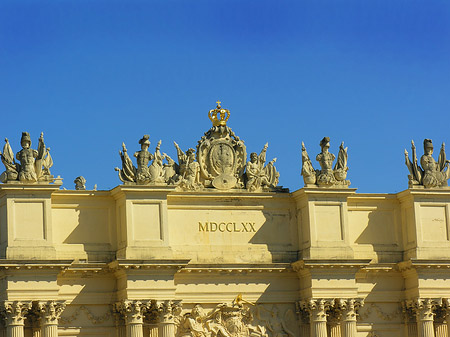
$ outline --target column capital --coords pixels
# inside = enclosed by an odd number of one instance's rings
[[[433,321],[436,307],[439,305],[440,299],[424,298],[416,298],[414,299],[405,301],[405,307],[413,312],[416,316],[418,321]]]
[[[22,302],[20,301],[4,301],[0,303],[2,314],[4,315],[5,319],[7,325],[24,325],[24,320],[27,313],[31,308],[31,301]]]
[[[327,318],[327,314],[326,312],[329,308],[331,306],[332,302],[331,300],[323,299],[314,299],[310,298],[310,299],[300,301],[300,308],[308,312],[311,320],[314,321],[325,321],[326,323]]]
[[[334,305],[337,309],[341,311],[343,317],[342,317],[344,321],[356,321],[359,309],[364,305],[364,301],[365,300],[361,299],[347,298],[349,299],[337,299],[334,301],[335,305]]]
[[[162,301],[157,303],[158,316],[160,324],[161,323],[174,323],[174,316],[181,308],[181,304],[179,301],[175,302],[175,301],[168,300],[166,301]]]
[[[58,301],[51,300],[47,301],[38,301],[33,303],[33,308],[36,312],[40,318],[43,325],[57,325],[62,313],[66,306],[65,301]]]
[[[114,311],[122,315],[124,318],[127,324],[143,324],[143,317],[147,304],[142,302],[138,300],[123,300],[115,303],[114,307]]]

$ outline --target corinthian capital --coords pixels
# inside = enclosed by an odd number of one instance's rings
[[[336,300],[335,301],[335,307],[339,308],[339,309],[342,313],[344,321],[345,320],[356,320],[358,313],[359,308],[360,308],[364,305],[364,301],[361,299],[338,299]]]
[[[5,317],[7,325],[23,325],[26,313],[30,310],[31,306],[31,302],[11,301],[5,301],[1,303],[1,309]]]
[[[326,321],[327,314],[326,312],[330,306],[331,305],[331,301],[323,299],[310,299],[306,300],[300,301],[300,307],[304,310],[308,312],[311,319],[315,321],[318,320],[324,320]]]
[[[51,300],[46,302],[42,301],[36,302],[35,309],[41,319],[43,324],[57,324],[60,317],[66,306],[64,301],[55,301]]]
[[[430,298],[415,298],[417,299],[409,300],[405,301],[405,305],[407,309],[414,312],[418,320],[433,320],[434,316],[434,311],[438,303],[434,300]]]
[[[140,301],[125,300],[118,302],[114,305],[114,311],[121,314],[125,319],[127,323],[132,324],[138,324],[143,322],[143,316],[146,306],[145,304]]]
[[[174,316],[173,312],[176,304],[169,300],[167,301],[159,302],[157,308],[158,306],[159,318],[160,322],[167,323],[171,322],[170,323],[174,321]]]

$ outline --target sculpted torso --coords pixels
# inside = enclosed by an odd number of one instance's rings
[[[324,152],[317,155],[316,159],[319,163],[321,167],[322,171],[322,173],[325,173],[332,172],[332,166],[333,162],[335,159],[335,155],[331,153],[327,152]]]
[[[37,151],[29,148],[24,147],[23,149],[16,154],[16,159],[20,161],[21,165],[21,169],[19,175],[19,181],[36,181],[37,179],[36,173],[34,165],[36,156],[37,157],[38,153]]]

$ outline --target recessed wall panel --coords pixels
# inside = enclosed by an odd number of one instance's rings
[[[447,221],[446,214],[446,210],[445,206],[420,206],[420,220],[422,233],[422,237],[423,241],[447,241],[448,239]]]
[[[44,215],[44,202],[34,202],[30,201],[22,202],[17,202],[17,200],[14,204],[14,239],[41,240],[45,240]]]
[[[315,213],[316,233],[316,237],[317,241],[343,241],[341,218],[341,213],[339,205],[315,205]]]
[[[134,203],[132,208],[133,210],[132,216],[133,226],[133,239],[141,241],[150,240],[161,240],[161,224],[160,203]]]

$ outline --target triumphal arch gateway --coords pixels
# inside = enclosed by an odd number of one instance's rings
[[[5,170],[1,175],[0,196],[0,336],[17,337],[95,336],[122,337],[398,337],[449,337],[450,312],[450,218],[449,162],[442,145],[437,162],[433,156],[433,142],[426,138],[422,156],[417,154],[414,142],[410,155],[405,151],[405,173],[409,171],[409,188],[397,194],[361,194],[351,187],[347,164],[348,153],[343,143],[338,147],[327,137],[317,141],[315,161],[310,159],[305,144],[301,145],[303,188],[294,192],[279,186],[276,159],[266,158],[268,145],[250,151],[229,126],[230,111],[218,106],[208,112],[212,125],[193,148],[183,149],[176,143],[177,158],[168,157],[159,143],[150,150],[150,137],[145,135],[135,144],[130,144],[131,154],[122,143],[116,170],[121,183],[109,191],[86,190],[84,177],[76,177],[74,190],[62,189],[62,179],[50,173],[53,161],[42,133],[34,147],[31,135],[23,131],[20,144],[5,143],[1,155]]]

